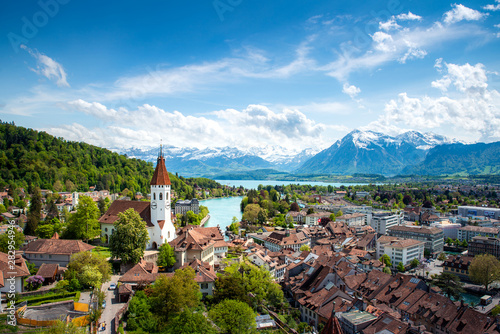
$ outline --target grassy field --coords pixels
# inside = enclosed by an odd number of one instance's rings
[[[96,246],[92,251],[92,252],[97,253],[107,258],[109,258],[111,257],[111,253],[108,247],[100,246]]]

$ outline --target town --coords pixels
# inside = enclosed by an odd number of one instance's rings
[[[22,190],[0,192],[3,201],[0,243],[3,281],[1,306],[6,312],[15,301],[15,317],[18,328],[61,326],[83,326],[101,332],[157,332],[170,327],[170,332],[249,333],[257,330],[266,333],[423,333],[473,333],[479,328],[485,333],[497,333],[500,296],[496,281],[500,279],[500,210],[495,201],[481,200],[485,196],[496,199],[500,188],[492,185],[459,186],[447,185],[431,186],[433,195],[419,198],[420,188],[404,186],[365,186],[333,188],[260,186],[247,192],[241,203],[242,221],[235,219],[225,231],[218,227],[204,227],[210,216],[197,198],[207,195],[200,187],[190,200],[177,199],[160,149],[148,196],[134,194],[135,199],[92,189],[88,192],[59,192],[59,204],[52,201],[52,191],[43,190],[30,197]],[[461,193],[481,206],[459,205]],[[187,329],[187,318],[197,322],[199,327]],[[34,230],[32,223],[38,213],[39,225]],[[15,240],[17,251],[10,247],[9,240]],[[15,283],[9,280],[14,272]]]

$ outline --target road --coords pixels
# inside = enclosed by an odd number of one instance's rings
[[[123,307],[125,303],[118,303],[118,290],[108,290],[109,286],[111,282],[117,283],[120,276],[116,275],[111,276],[111,280],[103,284],[101,290],[106,293],[106,307],[103,311],[99,322],[101,323],[106,322],[106,327],[105,331],[99,331],[99,333],[106,334],[115,334],[114,329],[114,318],[118,311]]]

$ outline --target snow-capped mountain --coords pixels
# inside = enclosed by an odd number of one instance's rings
[[[214,176],[230,172],[243,171],[251,171],[257,169],[265,169],[270,168],[288,172],[294,170],[307,160],[320,151],[317,149],[308,149],[301,151],[291,151],[279,146],[269,146],[258,148],[240,149],[232,147],[218,147],[201,149],[195,148],[182,148],[170,146],[163,146],[163,156],[165,157],[168,170],[172,172],[177,172],[182,175],[187,177],[196,176]],[[132,158],[137,158],[155,163],[159,153],[159,148],[149,148],[145,149],[135,148],[120,152]]]
[[[348,175],[356,173],[391,175],[400,173],[405,167],[419,163],[424,159],[429,149],[439,145],[453,143],[457,141],[431,133],[422,134],[415,131],[407,132],[397,136],[392,136],[372,131],[366,131],[354,130],[328,148],[307,161],[298,169],[298,173],[326,173]]]

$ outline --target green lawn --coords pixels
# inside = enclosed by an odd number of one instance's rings
[[[109,258],[111,257],[111,253],[108,247],[100,246],[96,246],[92,251],[92,252],[97,253],[107,258]]]

